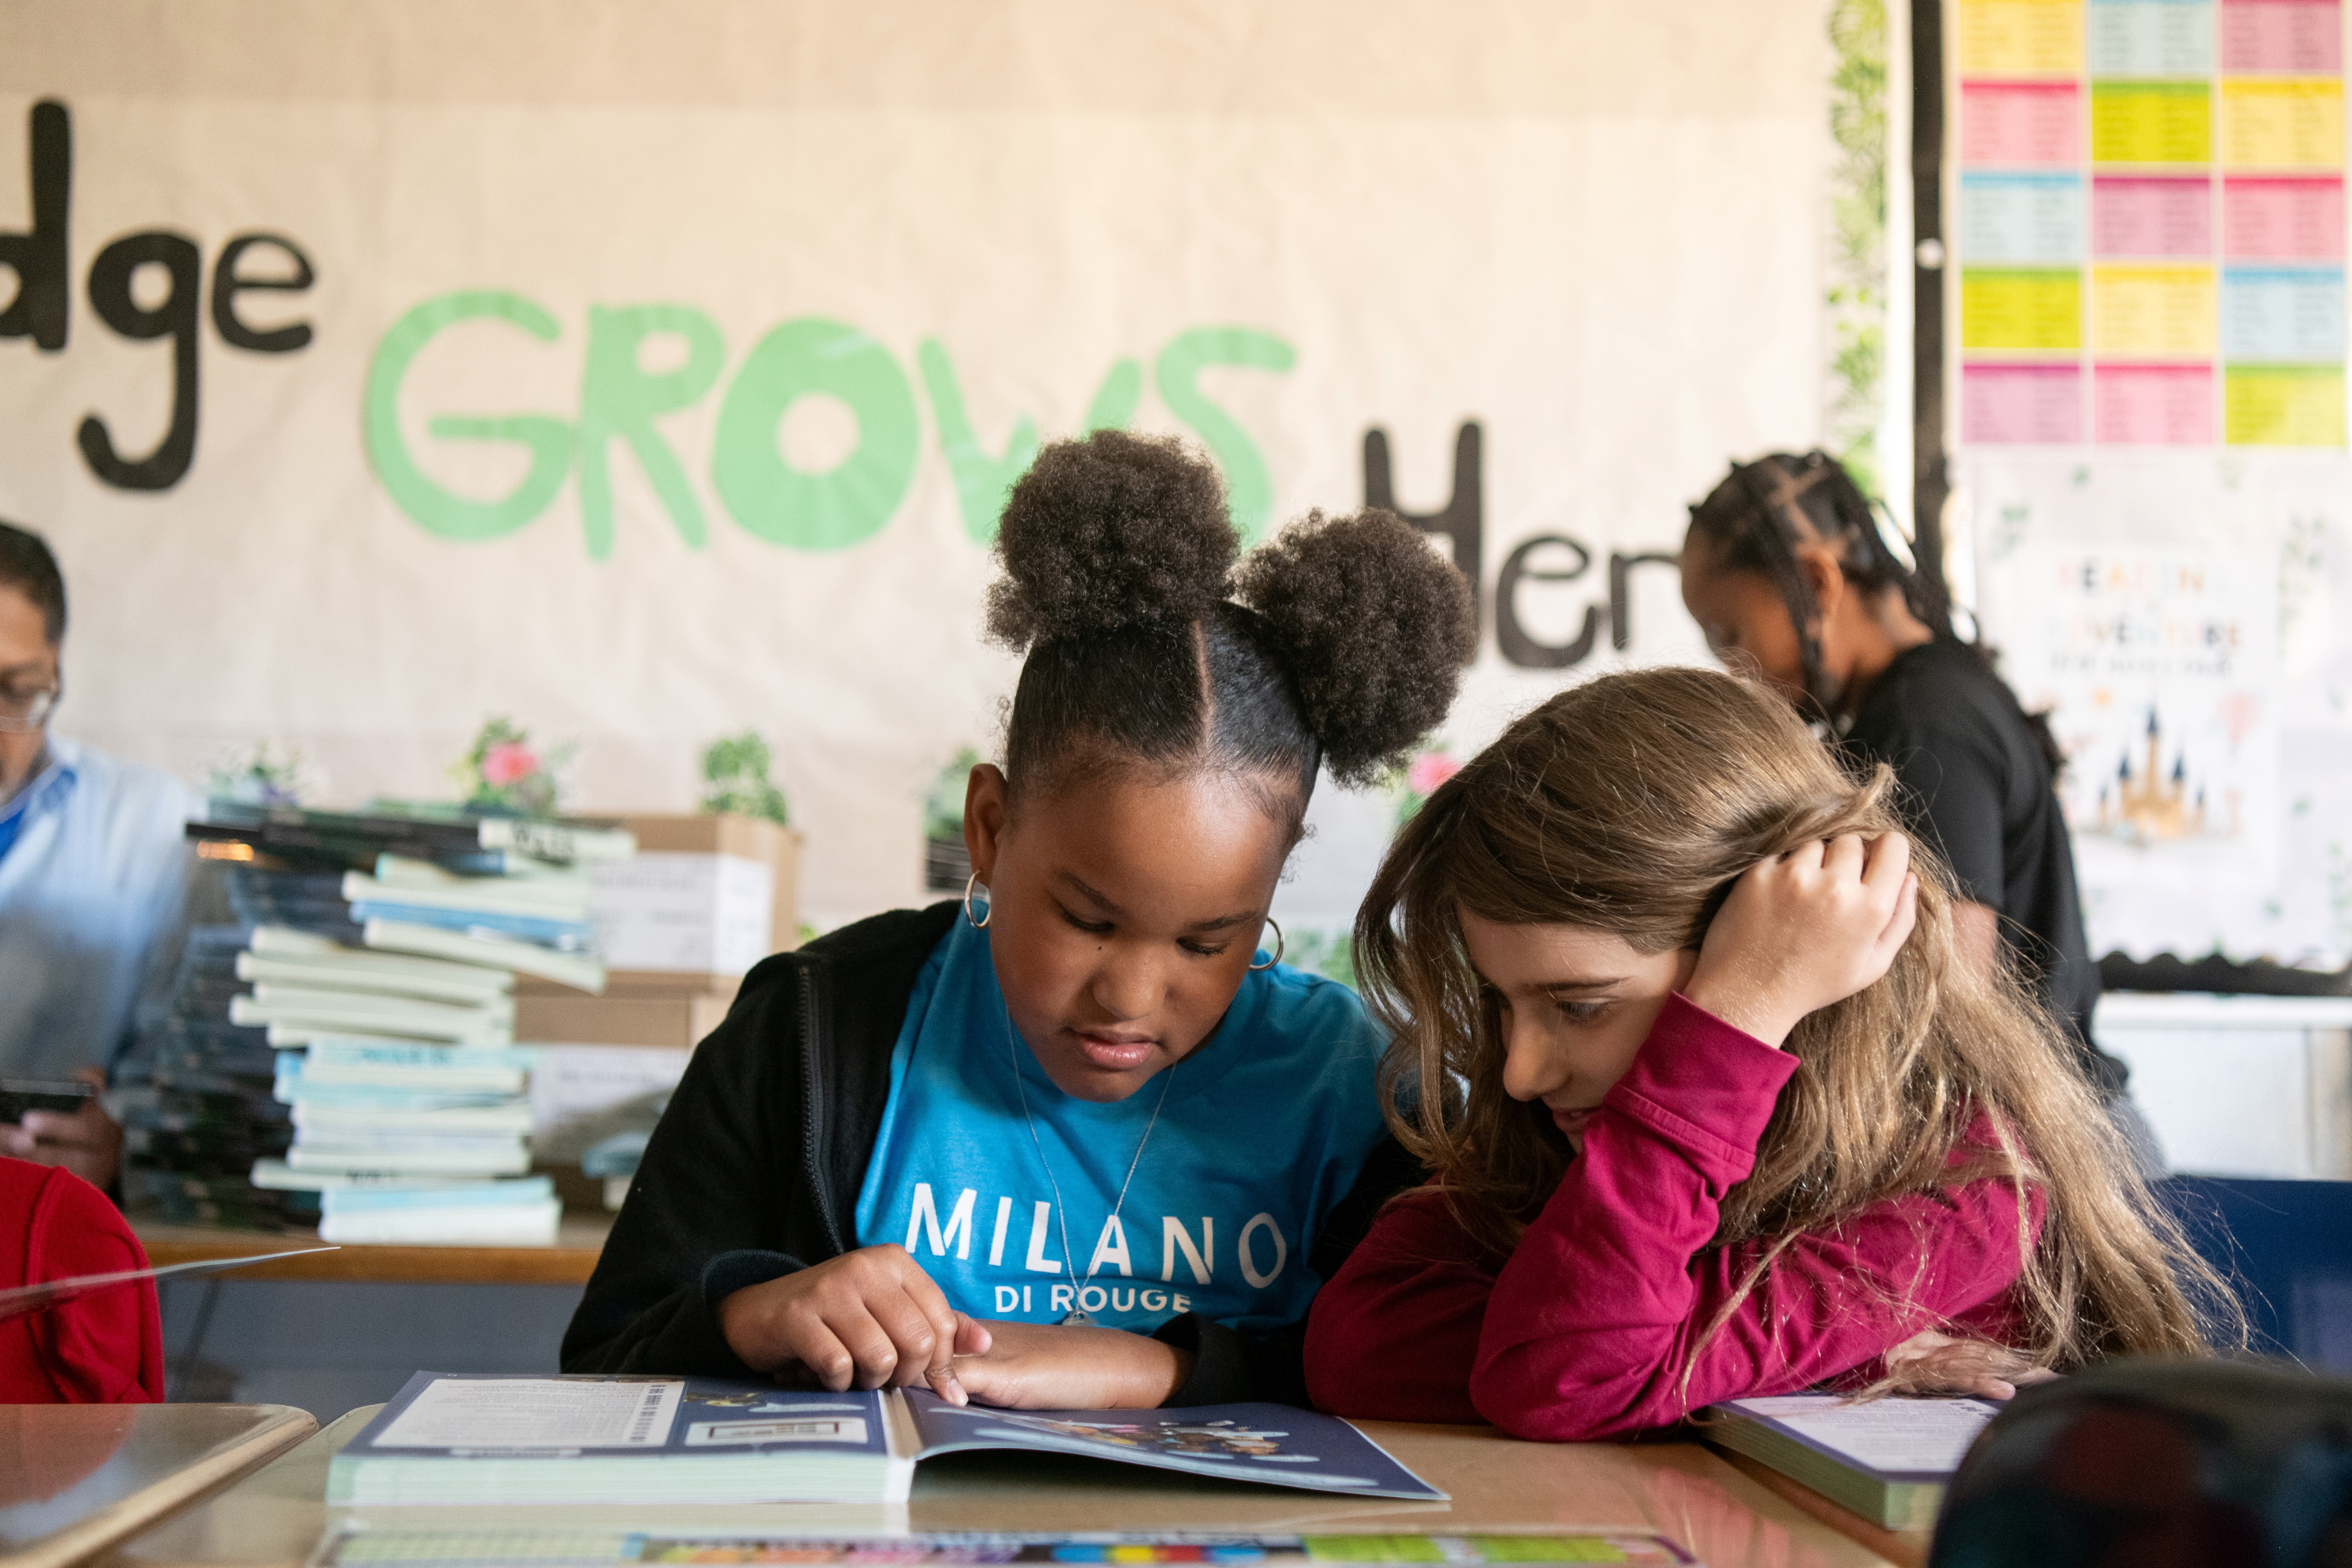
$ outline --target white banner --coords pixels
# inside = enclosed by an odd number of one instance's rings
[[[264,739],[299,746],[331,800],[450,794],[446,769],[487,715],[509,714],[541,742],[578,741],[573,809],[687,809],[706,743],[753,725],[768,734],[807,847],[803,904],[821,923],[922,898],[924,793],[960,746],[991,751],[1014,664],[978,641],[995,506],[1037,440],[1101,423],[1186,433],[1215,455],[1253,535],[1313,506],[1348,509],[1392,488],[1481,577],[1482,651],[1449,740],[1465,749],[1565,679],[1621,659],[1702,658],[1659,553],[1732,455],[1815,444],[1823,429],[1830,51],[1827,0],[1281,5],[1190,0],[1140,13],[1076,5],[489,5],[424,11],[397,0],[203,7],[3,2],[0,26],[0,254],[25,279],[0,327],[0,512],[54,541],[74,595],[61,730],[188,776]],[[1327,798],[1278,911],[1344,921],[1391,822],[1393,802]]]

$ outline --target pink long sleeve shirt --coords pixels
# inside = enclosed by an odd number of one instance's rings
[[[1306,1376],[1316,1405],[1346,1416],[1440,1422],[1489,1422],[1527,1439],[1590,1441],[1670,1426],[1712,1402],[1875,1378],[1887,1351],[1927,1327],[2012,1342],[2023,1329],[2013,1289],[2021,1268],[2018,1191],[2004,1180],[1982,1179],[1877,1204],[1789,1246],[1688,1367],[1692,1352],[1762,1251],[1762,1242],[1711,1247],[1724,1195],[1752,1171],[1759,1142],[1797,1061],[1675,995],[1668,1001],[1633,1065],[1587,1124],[1583,1150],[1507,1258],[1491,1253],[1465,1233],[1437,1194],[1412,1194],[1392,1205],[1314,1302],[1306,1348]],[[2029,1188],[2028,1231],[2039,1230],[2042,1202]],[[1982,1122],[1970,1138],[1990,1144]]]

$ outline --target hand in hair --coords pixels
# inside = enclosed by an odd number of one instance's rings
[[[968,1403],[951,1358],[989,1350],[992,1336],[980,1323],[950,1308],[940,1289],[902,1247],[886,1245],[863,1247],[782,1277],[730,1293],[718,1305],[719,1324],[731,1351],[755,1372],[804,1372],[829,1391],[926,1384],[941,1397],[958,1405]]]
[[[1767,1044],[1779,1048],[1802,1017],[1864,990],[1886,973],[1916,923],[1918,879],[1909,868],[1910,843],[1902,834],[1891,833],[1870,839],[1853,834],[1805,844],[1752,867],[1741,876],[1706,933],[1696,966],[1684,992],[1691,1002]]]

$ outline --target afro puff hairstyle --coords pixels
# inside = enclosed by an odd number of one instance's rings
[[[1169,775],[1212,770],[1281,784],[1276,795],[1297,832],[1319,765],[1348,784],[1368,784],[1445,717],[1475,641],[1469,584],[1407,522],[1375,510],[1329,519],[1314,512],[1243,560],[1215,468],[1175,440],[1105,430],[1046,447],[1007,499],[996,550],[1004,572],[988,598],[991,637],[1026,654],[1008,721],[1007,774],[1013,794],[1062,789],[1078,773],[1139,766]]]

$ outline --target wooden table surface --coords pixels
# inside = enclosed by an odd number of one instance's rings
[[[65,1568],[149,1526],[268,1463],[319,1430],[309,1413],[279,1405],[0,1405],[0,1568]]]
[[[1651,1531],[1672,1537],[1713,1568],[1864,1568],[1891,1560],[1696,1444],[1545,1445],[1514,1442],[1486,1428],[1362,1423],[1363,1429],[1408,1467],[1454,1496],[1448,1504],[1340,1497],[1150,1471],[1097,1461],[1025,1454],[964,1454],[927,1461],[918,1471],[910,1503],[891,1508],[811,1505],[335,1510],[322,1502],[329,1457],[374,1413],[374,1406],[358,1410],[217,1498],[91,1560],[101,1568],[298,1568],[330,1527],[353,1513],[406,1529],[514,1531],[610,1528],[857,1535],[907,1531],[1212,1531],[1243,1532],[1542,1532],[1579,1527]]]
[[[584,1285],[611,1227],[611,1215],[566,1215],[553,1247],[347,1245],[335,1251],[257,1266],[216,1277],[224,1279],[318,1280],[382,1283]],[[286,1251],[319,1244],[313,1232],[298,1230],[277,1234],[205,1227],[140,1224],[134,1227],[153,1266]]]
[[[1890,1531],[1855,1514],[1839,1503],[1747,1456],[1717,1450],[1728,1463],[1805,1512],[1902,1568],[1925,1568],[1932,1538],[1931,1530]]]

